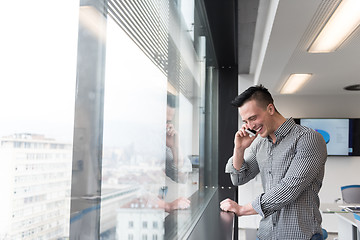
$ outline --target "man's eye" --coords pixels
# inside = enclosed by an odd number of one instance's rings
[[[256,117],[252,117],[254,118],[250,118],[249,121],[253,121],[256,120]]]

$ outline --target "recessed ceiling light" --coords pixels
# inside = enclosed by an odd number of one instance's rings
[[[309,74],[291,74],[283,86],[280,91],[281,94],[291,94],[296,92],[297,91],[311,78],[312,74],[308,73]]]
[[[345,90],[352,91],[360,91],[360,84],[354,84],[356,85],[351,85],[344,87]]]
[[[360,24],[360,13],[359,15],[360,7],[360,0],[342,0],[337,8],[333,14],[319,34],[314,41],[308,50],[308,52],[315,53],[326,53],[335,51],[351,34]]]

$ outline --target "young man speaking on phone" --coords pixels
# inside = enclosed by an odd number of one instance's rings
[[[313,240],[322,239],[321,216],[319,209],[319,198],[318,194],[322,184],[324,173],[324,167],[327,157],[326,143],[321,135],[312,129],[296,124],[292,118],[286,119],[276,109],[271,95],[266,88],[261,85],[250,87],[235,98],[232,104],[238,108],[243,124],[241,128],[236,132],[234,140],[234,151],[226,166],[226,172],[230,174],[233,185],[243,185],[260,173],[264,192],[253,201],[245,205],[240,205],[229,199],[223,200],[220,204],[221,210],[234,212],[238,216],[258,214],[262,217],[257,235],[260,240],[278,239],[283,240]],[[257,136],[251,136],[246,129],[254,130]]]

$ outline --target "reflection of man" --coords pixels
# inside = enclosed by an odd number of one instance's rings
[[[145,185],[139,197],[126,204],[124,207],[126,208],[134,206],[142,206],[145,208],[158,208],[163,209],[168,212],[179,209],[187,209],[190,205],[190,201],[186,198],[182,196],[181,197],[177,196],[178,192],[177,185],[182,183],[186,183],[188,178],[188,173],[192,171],[192,165],[190,160],[180,155],[179,146],[178,134],[174,126],[174,118],[176,110],[176,96],[168,93],[167,100],[166,125],[166,146],[165,169],[165,174],[170,180],[166,180],[166,186],[163,186],[157,190],[155,188],[158,186],[153,186]],[[160,175],[155,177],[157,178],[165,177]],[[173,195],[170,198],[169,195]]]
[[[240,115],[244,123],[240,130],[235,134],[234,145],[234,154],[229,160],[225,171],[229,173],[234,186],[244,184],[260,174],[264,191],[251,203],[242,206],[229,199],[224,200],[219,204],[222,210],[235,212],[237,216],[257,214],[262,216],[258,233],[258,239],[322,239],[321,216],[319,209],[319,198],[318,194],[321,187],[324,174],[324,167],[327,156],[326,145],[322,136],[313,130],[296,124],[293,119],[285,119],[275,108],[271,94],[262,85],[251,87],[235,98],[233,105],[239,108]],[[248,128],[254,130],[259,137],[252,137],[244,130]]]
[[[176,97],[170,93],[168,93],[167,98],[167,105],[166,136],[166,175],[174,181],[181,183],[186,183],[188,176],[188,172],[192,172],[192,167],[191,163],[189,159],[182,156],[179,150],[179,145],[178,134],[174,127],[174,122],[173,124],[174,119],[176,103]]]
[[[176,96],[168,92],[167,99],[166,124],[166,156],[165,173],[167,177],[172,180],[166,180],[167,187],[166,185],[161,189],[166,189],[166,193],[160,196],[164,199],[170,199],[170,203],[165,203],[166,207],[165,209],[170,208],[169,210],[182,209],[187,209],[190,205],[190,201],[186,198],[182,196],[180,197],[177,196],[179,192],[178,189],[179,183],[186,183],[188,179],[188,173],[192,171],[192,165],[190,160],[182,155],[180,151],[179,144],[179,139],[178,134],[174,126],[174,120],[176,109]],[[168,197],[165,197],[167,191],[168,192]],[[169,196],[170,195],[176,195],[174,196]],[[174,200],[172,199],[177,198]]]

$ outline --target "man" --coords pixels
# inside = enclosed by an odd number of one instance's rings
[[[178,196],[183,192],[179,191],[179,184],[183,185],[187,182],[189,173],[192,171],[192,165],[190,159],[181,155],[179,149],[178,132],[176,131],[174,123],[176,110],[176,96],[170,93],[167,94],[166,121],[166,145],[166,150],[164,158],[164,174],[165,185],[158,187],[157,183],[142,183],[140,193],[132,200],[124,205],[123,208],[130,208],[134,206],[140,206],[148,208],[158,208],[163,209],[169,213],[175,210],[179,210],[188,209],[192,202],[184,196]],[[156,178],[161,180],[161,174]]]
[[[179,148],[179,143],[178,134],[176,130],[174,125],[174,121],[176,109],[176,96],[168,92],[167,97],[167,112],[166,117],[167,115],[166,124],[166,175],[174,181],[180,183],[186,183],[188,178],[188,174],[192,171],[192,165],[190,159],[182,155]]]
[[[220,208],[225,211],[233,211],[237,216],[260,214],[262,218],[257,235],[260,240],[267,239],[292,240],[296,239],[313,240],[322,239],[321,216],[319,209],[319,199],[318,194],[321,187],[324,174],[324,167],[327,157],[326,145],[322,136],[314,130],[296,124],[292,118],[286,119],[276,109],[271,95],[263,85],[251,87],[235,98],[232,104],[237,107],[244,123],[240,130],[236,132],[234,142],[234,151],[226,166],[226,172],[230,174],[233,185],[243,185],[260,173],[264,192],[252,202],[242,206],[229,199],[220,202]],[[245,130],[247,129],[256,130],[256,137],[251,137]]]
[[[166,129],[166,157],[165,172],[167,177],[169,177],[165,179],[166,186],[163,186],[159,198],[169,201],[165,203],[164,207],[167,212],[179,209],[185,209],[189,208],[191,203],[190,200],[183,196],[178,196],[182,191],[179,189],[181,184],[187,183],[189,173],[192,171],[192,165],[190,159],[182,155],[180,151],[179,141],[178,137],[178,133],[175,128],[174,121],[176,110],[176,104],[177,100],[175,95],[169,93],[167,94]],[[159,204],[161,207],[161,202]]]

